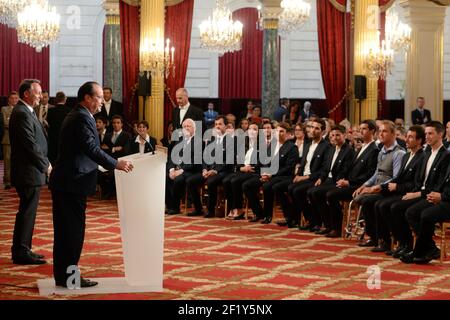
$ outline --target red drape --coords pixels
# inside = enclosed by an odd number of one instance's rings
[[[165,38],[169,38],[175,48],[174,65],[175,63],[175,77],[170,76],[166,81],[166,85],[172,99],[175,103],[175,94],[177,89],[183,87],[185,82],[189,56],[190,45],[193,14],[193,10],[194,0],[186,0],[176,5],[166,7],[165,26]],[[165,106],[164,119],[165,127],[172,117],[173,106],[166,92],[165,97]]]
[[[262,75],[262,60],[263,38],[263,32],[256,29],[256,24],[258,16],[257,10],[253,8],[244,8],[233,12],[233,20],[239,20],[243,25],[242,50],[231,53],[227,53],[223,56],[219,58],[219,98],[242,98],[261,99]]]
[[[317,0],[318,33],[321,70],[325,93],[329,109],[333,109],[343,97],[346,92],[346,67],[345,40],[344,42],[346,28],[345,17],[345,13],[337,10],[329,0]],[[339,122],[345,117],[345,103],[329,116],[336,121]]]
[[[138,118],[138,104],[137,93],[133,96],[133,88],[138,81],[139,67],[139,52],[140,30],[139,7],[129,5],[123,1],[120,1],[120,27],[121,37],[122,59],[122,71],[124,115],[128,121]]]
[[[27,45],[18,43],[17,34],[16,29],[9,28],[0,23],[0,96],[6,95],[11,91],[18,90],[20,83],[23,79],[37,79],[41,81],[41,86],[43,90],[49,90],[49,48],[44,48],[41,53],[37,53],[34,48]]]

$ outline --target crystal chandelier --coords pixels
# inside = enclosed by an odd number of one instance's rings
[[[25,7],[31,4],[33,0],[0,0],[0,24],[4,24],[11,28],[17,28],[17,16],[20,11]],[[39,3],[43,5],[45,1],[44,0],[40,0]]]
[[[175,71],[174,56],[175,47],[170,47],[170,39],[166,39],[166,44],[164,47],[164,39],[160,35],[160,29],[157,27],[156,36],[153,40],[146,36],[141,42],[140,47],[140,70],[141,74],[146,73],[148,78],[151,74],[152,77],[162,77],[167,79],[171,74],[174,78]]]
[[[230,9],[226,7],[225,0],[217,0],[217,6],[212,15],[208,19],[204,21],[199,25],[201,41],[201,47],[213,52],[217,52],[220,56],[227,52],[233,52],[241,49],[242,30],[244,25],[239,21],[233,21]]]
[[[310,15],[311,5],[303,0],[283,0],[280,5],[282,9],[282,11],[279,17],[278,29],[281,34],[288,34],[293,31],[297,30],[309,19]]]
[[[400,21],[398,14],[392,11],[387,13],[385,26],[386,34],[386,40],[390,42],[391,48],[396,51],[402,50],[403,49],[408,50],[411,40],[411,29],[409,25],[404,23]]]
[[[391,74],[391,70],[393,66],[393,61],[394,51],[391,49],[389,41],[383,40],[381,47],[378,45],[370,48],[365,56],[364,66],[365,66],[367,76],[372,79],[378,79],[385,80],[387,75]]]
[[[22,11],[18,13],[18,25],[17,29],[18,41],[29,45],[35,48],[37,52],[41,52],[44,47],[48,46],[51,42],[56,41],[59,35],[60,27],[59,28],[60,20],[60,16],[56,11],[56,6],[50,9],[47,2],[43,5],[34,0],[31,4],[25,7]]]

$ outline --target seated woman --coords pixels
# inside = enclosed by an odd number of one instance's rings
[[[223,182],[225,196],[227,200],[229,210],[228,219],[237,220],[244,218],[243,207],[243,195],[242,184],[249,179],[259,175],[258,156],[258,132],[259,128],[257,124],[253,123],[249,125],[248,133],[248,137],[246,137],[245,148],[245,157],[242,164],[238,162],[236,172],[229,175],[223,179],[222,184]]]
[[[249,121],[258,125],[260,125],[262,123],[261,112],[262,114],[261,107],[259,105],[254,107],[252,117],[248,120],[251,120]]]
[[[131,146],[131,153],[133,154],[138,153],[142,154],[154,151],[156,146],[157,142],[155,138],[149,136],[147,132],[148,132],[149,126],[148,122],[144,120],[145,121],[140,121],[137,126],[137,135]]]

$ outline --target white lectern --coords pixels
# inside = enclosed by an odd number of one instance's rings
[[[72,290],[55,286],[53,279],[38,280],[40,295],[61,294],[86,294],[109,293],[156,292],[163,292],[163,262],[164,222],[165,174],[167,155],[162,151],[155,154],[134,154],[120,159],[132,161],[134,167],[132,172],[128,173],[121,171],[115,170],[115,176],[118,207],[120,222],[125,272],[125,278],[104,278],[90,279],[99,282],[98,286],[76,290]]]

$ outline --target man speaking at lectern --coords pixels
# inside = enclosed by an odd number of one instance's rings
[[[109,170],[117,169],[128,172],[134,169],[130,161],[116,160],[101,150],[95,121],[93,115],[101,110],[103,99],[103,89],[97,82],[87,82],[80,87],[77,97],[78,104],[66,117],[61,128],[59,152],[57,159],[50,177],[50,187],[52,195],[53,205],[54,242],[53,252],[55,285],[65,287],[72,287],[71,281],[74,267],[78,265],[83,245],[85,232],[85,215],[87,196],[95,193],[97,177],[98,164]],[[74,281],[81,287],[89,287],[94,286],[98,283],[80,277],[80,282]]]

